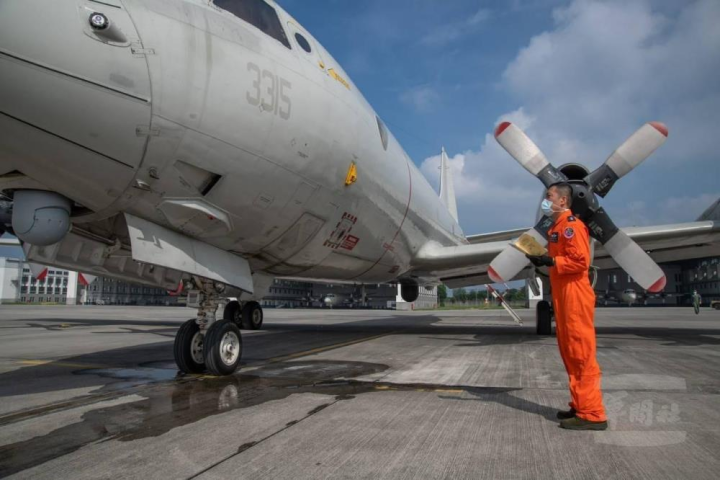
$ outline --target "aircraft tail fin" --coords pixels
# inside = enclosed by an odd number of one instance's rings
[[[697,220],[698,221],[704,221],[711,220],[720,221],[720,199],[718,199],[705,210]]]
[[[452,173],[448,158],[443,146],[441,156],[441,161],[440,198],[441,202],[447,207],[450,213],[457,222],[458,218],[457,206]]]

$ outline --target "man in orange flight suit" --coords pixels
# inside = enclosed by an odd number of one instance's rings
[[[551,216],[555,221],[548,233],[548,255],[528,257],[535,266],[550,266],[550,281],[556,321],[557,340],[561,356],[568,374],[571,399],[569,411],[560,411],[557,416],[561,420],[560,427],[575,430],[606,430],[607,422],[600,387],[601,372],[596,359],[596,342],[594,324],[595,294],[588,277],[590,262],[589,232],[585,224],[574,216],[570,210],[572,202],[572,190],[569,184],[561,183],[549,187],[543,207],[545,214]]]

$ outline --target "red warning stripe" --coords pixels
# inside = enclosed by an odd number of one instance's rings
[[[495,138],[496,138],[506,130],[511,124],[512,123],[506,121],[499,124],[496,129],[494,133]]]
[[[666,137],[668,137],[669,133],[667,126],[660,122],[654,121],[648,123],[652,126],[662,134]]]

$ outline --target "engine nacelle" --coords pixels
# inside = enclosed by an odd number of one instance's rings
[[[20,190],[14,193],[12,224],[15,235],[24,242],[40,246],[45,246],[57,243],[63,239],[69,230],[70,226],[71,200],[61,195],[53,192],[34,190]]]
[[[400,294],[403,300],[410,303],[416,301],[419,296],[419,286],[416,284],[401,284]]]

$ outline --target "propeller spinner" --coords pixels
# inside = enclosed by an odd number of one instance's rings
[[[668,135],[668,128],[660,122],[650,122],[644,125],[613,152],[602,166],[580,180],[568,179],[566,175],[554,167],[535,144],[521,129],[509,122],[503,122],[496,128],[495,137],[502,147],[527,170],[541,181],[546,189],[557,182],[568,182],[573,187],[573,213],[585,222],[592,237],[601,243],[616,262],[623,269],[643,288],[650,292],[659,292],[665,287],[666,281],[664,273],[642,248],[615,225],[607,213],[599,204],[597,196],[604,198],[618,180],[629,173],[664,143]],[[508,281],[521,272],[530,263],[521,252],[509,245],[491,262],[488,272],[491,279],[497,283]],[[527,232],[543,245],[547,245],[547,233],[554,222],[552,218],[543,216],[535,226]]]

